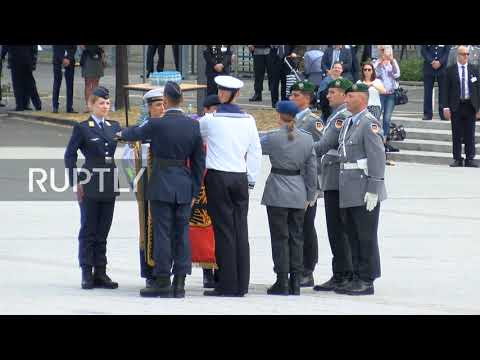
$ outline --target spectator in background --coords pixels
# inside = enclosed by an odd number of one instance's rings
[[[331,81],[342,77],[343,70],[343,66],[339,61],[333,64],[332,68],[329,73],[322,81],[319,86],[317,92],[317,99],[321,111],[321,115],[323,122],[330,116],[331,112],[331,108],[328,101],[326,97],[328,90],[328,85]]]
[[[334,45],[334,47],[326,49],[324,54],[322,58],[321,65],[324,76],[329,76],[334,64],[338,62],[342,64],[343,70],[342,77],[347,79],[353,82],[352,65],[352,57],[351,50],[346,48],[341,45]]]
[[[353,79],[353,83],[359,80],[359,76],[360,66],[357,56],[359,45],[345,45],[345,47],[350,49],[352,57],[352,67],[351,71]]]
[[[423,120],[432,120],[433,112],[432,96],[433,92],[434,82],[437,81],[439,90],[439,95],[438,99],[442,99],[443,97],[446,68],[450,49],[449,45],[423,45],[421,48],[421,53],[424,60],[423,67],[424,98],[423,111]],[[438,102],[439,110],[439,115],[442,120],[446,120],[443,114],[443,107],[440,101]]]
[[[368,110],[374,115],[376,119],[380,121],[381,111],[382,107],[381,106],[380,95],[385,93],[385,88],[383,84],[380,80],[376,78],[376,75],[374,67],[372,63],[363,63],[361,70],[361,79],[356,82],[359,83],[363,83],[369,87]]]
[[[0,107],[6,107],[4,106],[6,105],[1,102],[2,98],[2,87],[1,83],[3,66],[3,62],[5,58],[6,54],[6,47],[5,49],[3,45],[0,45]]]
[[[383,128],[386,152],[397,152],[400,151],[389,144],[388,136],[392,114],[395,106],[395,96],[394,94],[395,90],[398,86],[397,80],[400,76],[400,68],[393,56],[393,48],[390,46],[383,46],[383,48],[378,47],[381,57],[373,64],[376,72],[376,77],[382,81],[386,93],[380,94],[380,98],[383,116]]]
[[[313,84],[317,87],[319,86],[323,78],[323,73],[321,65],[322,58],[325,53],[319,49],[309,49],[304,55],[304,74],[306,78]]]
[[[231,45],[206,45],[206,48],[203,53],[206,62],[206,66],[205,70],[207,81],[207,95],[217,94],[218,90],[217,84],[215,83],[214,78],[219,75],[229,75],[232,61],[232,56]]]
[[[154,57],[156,52],[158,51],[158,58],[156,70],[160,72],[164,71],[165,55],[165,51],[166,45],[148,45],[147,50],[146,58],[147,78],[149,77],[152,72],[154,72]],[[180,71],[179,59],[180,55],[180,45],[171,45],[173,53],[176,71]]]
[[[294,50],[296,45],[272,45],[269,55],[267,57],[268,68],[271,69],[269,76],[269,80],[272,104],[272,107],[275,108],[280,96],[282,101],[287,100],[287,91],[286,87],[287,77],[291,70],[285,62],[286,58],[294,69],[295,67],[293,63],[297,57],[297,55]],[[279,92],[279,84],[280,86],[280,95]]]
[[[264,79],[265,71],[267,71],[267,76],[270,78],[272,70],[270,67],[270,61],[267,61],[267,57],[270,53],[271,49],[271,45],[248,45],[249,50],[253,56],[254,80],[254,95],[248,100],[252,102],[255,101],[262,101],[263,83]]]
[[[88,108],[88,100],[94,88],[98,87],[100,78],[104,76],[104,69],[106,65],[105,55],[104,50],[101,46],[97,45],[79,45],[83,50],[80,61],[80,65],[82,70],[82,76],[85,80],[85,98],[86,108],[83,113],[89,113],[90,111]]]
[[[53,55],[52,59],[54,80],[53,84],[52,99],[52,113],[58,113],[59,103],[59,96],[62,80],[62,69],[65,77],[67,101],[66,102],[66,109],[67,113],[76,113],[73,109],[73,97],[74,81],[75,59],[75,54],[77,49],[77,45],[53,45]]]

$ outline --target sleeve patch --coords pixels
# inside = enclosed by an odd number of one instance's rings
[[[379,125],[375,123],[371,123],[370,127],[371,127],[372,132],[376,134],[380,131],[380,129]]]
[[[335,126],[337,129],[341,129],[343,125],[343,119],[337,119],[335,122]]]

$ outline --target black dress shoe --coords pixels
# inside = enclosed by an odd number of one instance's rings
[[[106,273],[106,267],[102,266],[98,267],[95,267],[95,270],[93,276],[94,280],[94,284],[96,288],[113,289],[114,289],[118,288],[118,284],[117,282],[113,282]]]
[[[213,269],[203,269],[203,287],[208,289],[212,289],[215,288],[215,279],[213,271]]]
[[[455,161],[448,166],[452,167],[463,167],[463,159],[456,159],[458,160],[453,160]]]
[[[94,281],[92,273],[92,267],[88,266],[86,266],[82,268],[82,275],[81,288],[84,289],[93,289],[94,287]]]
[[[467,159],[465,160],[465,164],[464,166],[466,167],[470,167],[477,168],[480,166],[472,159]]]
[[[314,292],[315,291],[333,291],[338,287],[342,287],[347,285],[350,281],[348,278],[341,276],[336,276],[334,275],[326,282],[320,285],[317,285],[313,287]]]
[[[58,113],[58,108],[53,108],[52,111],[52,113]]]
[[[185,296],[185,280],[186,276],[184,275],[175,275],[173,281],[173,297],[178,298],[184,298]]]
[[[158,277],[153,280],[150,285],[140,290],[140,297],[155,297],[168,298],[172,297],[172,290],[171,285],[170,276],[161,276],[163,277]]]
[[[267,294],[272,295],[289,295],[289,284],[288,273],[278,273],[276,282],[269,288],[267,290]]]
[[[222,292],[216,289],[212,290],[208,290],[204,291],[203,295],[205,296],[222,297],[243,297],[244,295],[244,293],[230,293]]]
[[[67,109],[67,113],[72,113],[77,114],[78,112],[72,109],[68,110]]]
[[[148,278],[145,280],[146,288],[150,288],[150,287],[154,286],[155,279],[153,278]]]
[[[34,110],[30,107],[25,107],[24,111],[25,110],[27,111],[31,111]]]
[[[350,282],[351,283],[347,286],[343,288],[333,290],[337,293],[355,296],[362,295],[373,295],[374,293],[374,289],[373,282],[367,282],[360,279],[358,279],[358,280]]]
[[[5,107],[6,105],[2,103],[0,103],[0,107]]]
[[[13,110],[15,111],[25,111],[25,109],[23,108],[18,108],[18,107]]]
[[[261,101],[262,101],[262,95],[260,94],[254,94],[252,98],[249,99],[250,102]]]
[[[300,287],[312,287],[316,284],[314,284],[314,279],[312,271],[307,273],[304,273],[304,274],[300,276]]]
[[[432,120],[432,117],[430,116],[424,115],[422,118],[422,120]]]

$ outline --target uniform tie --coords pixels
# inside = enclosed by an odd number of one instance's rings
[[[104,131],[104,123],[105,122],[101,121],[100,120],[99,125],[102,131]]]

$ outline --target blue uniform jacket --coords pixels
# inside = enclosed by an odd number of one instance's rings
[[[66,149],[64,157],[65,166],[69,171],[69,180],[70,186],[73,186],[73,169],[77,167],[78,150],[80,150],[85,158],[85,163],[82,168],[89,170],[92,176],[88,183],[83,185],[85,196],[90,198],[105,199],[111,199],[119,194],[114,187],[114,172],[116,167],[113,159],[117,145],[117,141],[113,139],[115,133],[121,130],[119,123],[111,120],[105,120],[105,126],[103,131],[98,125],[92,117],[85,121],[75,124],[71,137]],[[101,192],[100,181],[101,172],[93,171],[94,168],[105,169],[104,175],[104,188]],[[81,172],[77,176],[78,181],[85,180],[87,175]],[[106,158],[112,158],[112,162],[106,161]]]
[[[421,48],[421,53],[424,60],[423,68],[424,74],[432,74],[436,72],[446,71],[445,70],[447,66],[448,58],[450,50],[450,45],[423,45]],[[432,68],[431,63],[433,60],[437,60],[441,63],[441,67],[439,69],[435,70]]]
[[[150,139],[153,158],[152,167],[152,174],[149,180],[146,194],[148,200],[154,200],[182,204],[190,203],[193,197],[198,196],[205,169],[205,154],[198,121],[191,119],[178,110],[168,110],[161,119],[150,119],[141,125],[127,128],[122,131],[122,139],[129,141]],[[186,166],[177,166],[159,167],[162,159],[181,160],[190,160],[190,169]]]

